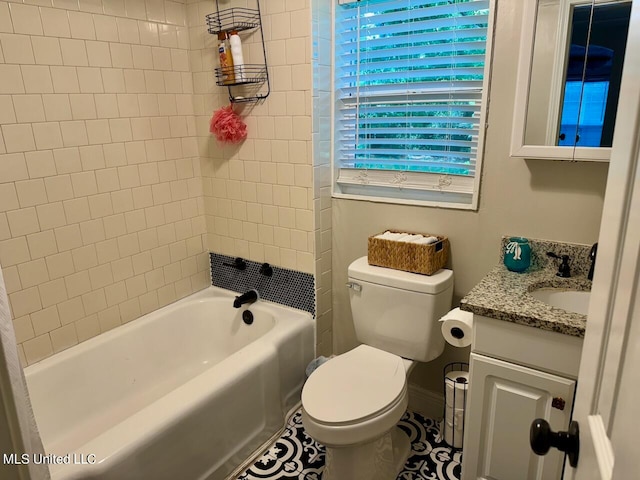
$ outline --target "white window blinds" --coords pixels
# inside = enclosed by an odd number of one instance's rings
[[[335,40],[336,116],[336,141],[337,193],[472,205],[477,189],[483,115],[483,91],[490,0],[363,0],[337,6]]]

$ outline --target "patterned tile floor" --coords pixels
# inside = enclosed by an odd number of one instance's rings
[[[239,476],[237,480],[273,479],[321,480],[324,465],[325,448],[307,435],[303,429],[300,409],[289,420],[281,437],[251,466]],[[399,427],[410,437],[412,448],[411,455],[396,480],[459,480],[461,471],[461,451],[455,451],[446,445],[441,437],[437,422],[413,412],[406,412],[399,423]]]

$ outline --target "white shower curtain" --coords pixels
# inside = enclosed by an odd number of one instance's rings
[[[4,454],[17,453],[20,459],[20,454],[27,453],[32,460],[34,454],[45,454],[38,431],[32,409],[22,367],[19,360],[16,343],[16,339],[10,312],[7,294],[1,267],[0,268],[0,394],[1,398],[0,407],[0,424],[3,430],[0,435],[7,435],[0,443],[13,445],[13,451],[5,452],[0,452],[0,462],[4,462]],[[17,478],[25,480],[46,480],[50,478],[49,471],[47,465],[30,463],[19,467]],[[0,465],[0,472],[10,467],[6,465]],[[15,473],[16,469],[10,472]]]

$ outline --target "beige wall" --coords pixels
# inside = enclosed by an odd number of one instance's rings
[[[193,81],[189,66],[189,41],[184,2],[153,0],[43,0],[28,4],[0,2],[0,259],[9,294],[21,360],[27,365],[138,317],[208,285],[208,261],[203,240],[206,229],[192,98]]]
[[[597,241],[608,166],[601,164],[576,163],[513,159],[509,157],[509,149],[519,45],[520,2],[498,2],[490,105],[479,207],[477,212],[385,204],[348,200],[333,199],[333,285],[342,286],[347,281],[346,270],[351,261],[366,254],[368,236],[390,228],[448,235],[452,249],[450,262],[455,278],[454,305],[470,290],[498,260],[500,237],[505,234],[590,244]],[[336,287],[333,296],[335,353],[341,353],[356,345],[346,288]],[[455,349],[448,346],[442,357],[428,364],[418,366],[412,375],[411,381],[431,390],[442,391],[442,366],[451,361],[466,361],[469,349]]]

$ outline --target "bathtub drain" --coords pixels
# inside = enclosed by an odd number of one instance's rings
[[[251,311],[247,310],[245,310],[242,314],[242,318],[245,324],[250,325],[253,323],[254,317]]]

